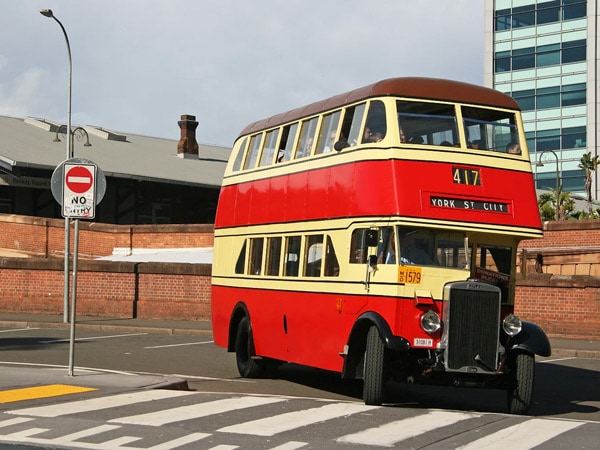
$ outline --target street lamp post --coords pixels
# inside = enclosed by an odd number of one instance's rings
[[[85,139],[83,146],[88,147],[92,146],[89,140],[89,135],[85,128],[80,127],[76,127],[71,130],[71,146],[74,154],[74,143],[73,141],[76,137],[78,141]],[[65,131],[65,125],[61,125],[56,129],[55,136],[53,142],[61,142],[59,137],[59,133],[66,137],[67,135]]]
[[[44,16],[54,19],[60,26],[65,38],[68,56],[68,93],[67,116],[67,133],[68,137],[66,147],[66,160],[72,159],[73,155],[72,147],[71,116],[72,75],[72,62],[70,45],[67,33],[63,25],[53,14],[52,10],[48,9],[43,9],[39,12]],[[69,322],[69,268],[70,246],[70,221],[68,217],[65,217],[64,231],[65,237],[64,273],[64,312],[63,319],[64,323]]]
[[[543,150],[539,155],[538,161],[536,162],[536,166],[541,167],[545,165],[542,161],[542,158],[545,153],[552,153],[556,160],[556,216],[556,220],[559,220],[560,204],[560,194],[559,169],[559,159],[556,153],[552,150]]]

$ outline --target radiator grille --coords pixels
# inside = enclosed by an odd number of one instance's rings
[[[480,370],[495,370],[497,362],[500,310],[500,290],[492,286],[486,286],[483,290],[480,284],[468,283],[460,283],[456,287],[452,287],[447,301],[446,334],[447,342],[446,365],[449,370],[466,370],[466,367],[476,367]],[[477,363],[475,359],[478,354],[481,362]],[[472,288],[479,285],[479,288]]]

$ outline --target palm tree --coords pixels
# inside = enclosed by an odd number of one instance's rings
[[[571,192],[559,189],[558,194],[558,209],[557,206],[557,191],[549,187],[549,192],[541,194],[538,199],[538,206],[540,211],[540,215],[543,221],[556,220],[567,220],[567,218],[571,216],[574,211],[574,200],[571,196]]]
[[[585,189],[587,193],[587,200],[589,204],[590,212],[591,214],[592,204],[592,185],[593,173],[597,168],[600,162],[597,154],[592,159],[591,152],[587,152],[587,153],[583,155],[578,166],[580,168],[585,171]]]

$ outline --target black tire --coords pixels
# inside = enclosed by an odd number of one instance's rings
[[[366,405],[380,405],[384,402],[385,386],[385,369],[384,365],[385,347],[383,342],[380,337],[377,327],[371,326],[367,335],[364,368],[363,400]]]
[[[531,406],[533,393],[535,368],[535,360],[534,355],[527,353],[520,352],[509,357],[509,378],[507,392],[507,400],[508,412],[511,414],[523,415],[527,414]]]
[[[252,351],[251,347],[252,339],[248,318],[244,317],[239,323],[237,328],[235,345],[236,361],[239,374],[244,378],[260,378],[264,372],[264,365],[262,360],[252,359]]]

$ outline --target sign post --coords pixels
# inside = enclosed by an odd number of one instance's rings
[[[70,323],[70,339],[68,375],[73,377],[74,361],[74,352],[76,309],[77,277],[78,243],[79,237],[79,219],[95,219],[96,206],[103,198],[106,187],[106,181],[103,173],[96,164],[88,160],[77,158],[71,158],[60,165],[55,169],[51,181],[52,194],[62,207],[62,215],[67,219],[74,218],[74,239],[72,289]],[[65,312],[69,306],[65,303]],[[65,277],[66,286],[69,278]]]

